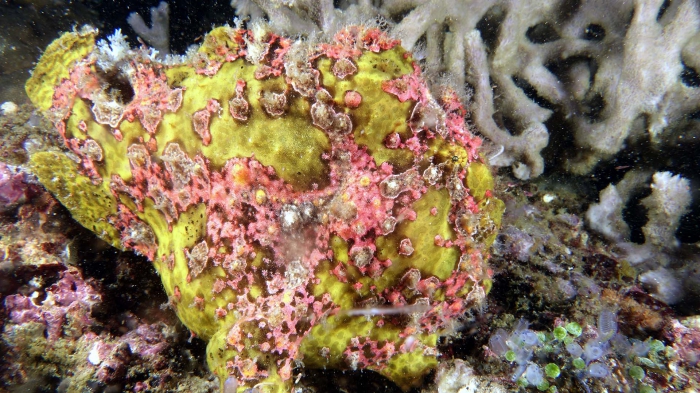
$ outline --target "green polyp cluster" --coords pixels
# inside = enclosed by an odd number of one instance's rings
[[[48,112],[65,137],[65,150],[34,153],[30,161],[40,181],[66,206],[76,220],[112,245],[148,256],[158,271],[175,313],[193,333],[207,341],[207,363],[222,382],[235,377],[240,392],[253,387],[266,391],[290,391],[294,366],[375,370],[405,389],[416,386],[437,363],[437,342],[454,321],[492,288],[485,262],[503,215],[504,203],[492,195],[495,181],[473,146],[464,146],[453,137],[412,125],[418,101],[433,102],[409,54],[379,30],[357,26],[339,33],[345,37],[325,46],[296,43],[268,32],[255,38],[250,31],[223,27],[212,30],[195,56],[178,65],[165,65],[146,57],[143,51],[131,51],[115,69],[130,69],[115,78],[96,65],[102,49],[96,47],[94,30],[65,34],[49,47],[26,87],[36,106]],[[95,106],[124,110],[117,127],[96,120]],[[400,100],[386,83],[411,79],[414,97]],[[334,68],[341,59],[357,69],[341,78]],[[290,46],[308,45],[308,58],[294,58]],[[293,84],[310,82],[315,94],[305,94]],[[423,179],[429,167],[441,171],[431,182]],[[405,187],[396,195],[388,195],[385,187]],[[264,52],[258,60],[245,57],[256,49]],[[467,141],[477,141],[466,129],[460,129]],[[398,135],[400,145],[390,146],[387,140]],[[129,97],[129,102],[111,101],[118,97]],[[349,119],[352,129],[340,127]]]

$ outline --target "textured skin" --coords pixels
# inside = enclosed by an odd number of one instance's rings
[[[437,100],[431,96],[409,53],[379,30],[355,26],[342,30],[329,45],[294,42],[276,35],[222,27],[211,31],[197,54],[181,65],[165,66],[148,59],[143,50],[132,52],[116,73],[106,73],[95,65],[94,32],[67,33],[51,46],[26,86],[32,100],[50,116],[65,139],[67,151],[35,153],[31,161],[40,180],[70,210],[77,221],[117,247],[147,255],[160,274],[171,305],[186,326],[208,342],[207,361],[222,382],[235,377],[239,391],[255,386],[271,391],[288,391],[292,384],[292,369],[296,366],[375,369],[405,389],[416,384],[437,362],[436,342],[466,310],[483,299],[491,286],[486,261],[504,210],[503,203],[492,195],[493,177],[477,153],[481,142],[464,127],[465,111],[449,89]],[[68,52],[61,52],[61,43],[70,43]]]

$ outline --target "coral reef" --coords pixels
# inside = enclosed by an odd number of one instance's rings
[[[452,331],[457,318],[481,303],[492,285],[486,261],[503,212],[503,203],[493,196],[494,181],[478,150],[482,142],[465,126],[463,109],[455,92],[445,89],[434,99],[410,54],[377,27],[351,26],[338,32],[331,43],[295,41],[270,33],[263,24],[253,24],[249,30],[221,26],[208,34],[197,52],[175,64],[160,63],[151,49],[131,50],[118,30],[108,41],[95,42],[96,31],[88,28],[64,35],[48,47],[26,85],[31,100],[50,117],[64,141],[65,150],[32,153],[31,164],[41,183],[57,197],[78,222],[118,248],[133,250],[155,263],[174,311],[192,332],[208,341],[207,361],[224,388],[288,391],[296,365],[376,370],[404,388],[415,386],[436,363],[438,336]]]
[[[697,189],[700,73],[697,0],[571,1],[512,2],[239,0],[202,6],[193,0],[136,2],[29,2],[22,0],[1,4],[0,65],[0,237],[0,391],[232,391],[251,388],[257,381],[236,378],[271,371],[252,391],[273,390],[274,372],[291,362],[294,391],[352,392],[367,391],[399,392],[410,383],[422,392],[549,391],[570,392],[613,391],[671,392],[699,390],[700,272]],[[419,241],[426,235],[436,247],[456,249],[453,238],[432,237],[444,227],[426,226],[421,211],[444,223],[441,206],[429,209],[433,187],[447,198],[459,183],[450,183],[449,154],[440,154],[436,142],[466,146],[435,131],[459,117],[485,139],[478,158],[466,165],[466,190],[505,201],[506,211],[487,266],[479,282],[465,285],[472,295],[460,310],[449,308],[449,320],[439,320],[419,299],[436,284],[422,264],[396,280],[397,272],[434,251]],[[83,52],[72,58],[53,58],[77,66],[39,70],[49,86],[75,87],[68,96],[34,85],[41,111],[24,102],[23,85],[42,48],[62,30],[87,23],[100,28],[64,45]],[[380,27],[412,52],[403,60],[400,48],[360,49],[360,55],[329,53],[343,28],[359,23]],[[233,377],[217,379],[207,367],[206,338],[181,323],[175,314],[230,332],[231,320],[241,321],[230,337],[244,343],[241,354],[223,338],[210,341],[209,348],[229,348]],[[65,165],[73,195],[57,193],[70,212],[44,190],[30,170],[27,157],[41,151],[51,152],[37,168],[48,168],[55,156]],[[149,254],[135,239],[149,238],[146,221],[160,247],[182,252],[165,262],[156,251],[156,263],[110,246],[71,219],[71,215],[115,244]],[[426,349],[406,379],[391,376],[400,351],[411,343]],[[322,261],[310,274],[327,284],[305,283],[306,292],[276,308],[274,304],[314,261]],[[385,236],[364,212],[378,210],[363,198],[376,189],[387,213]],[[282,152],[310,141],[298,135],[323,134],[329,142],[310,154],[300,148],[290,157]],[[505,167],[481,189],[468,179],[484,178],[482,162]],[[417,193],[380,185],[420,186],[408,170],[416,166],[424,186]],[[414,162],[399,169],[392,152],[410,149]],[[247,172],[226,178],[224,161],[234,158]],[[406,125],[382,139],[374,131],[393,120]],[[175,112],[169,104],[167,90],[182,89],[183,101]],[[325,329],[337,339],[318,351],[317,331]],[[199,212],[218,221],[207,227],[191,210],[193,204],[208,206]],[[155,32],[172,51],[145,48]],[[210,176],[199,183],[178,180],[177,172]],[[454,299],[439,289],[428,296],[433,304]],[[329,239],[317,236],[326,227],[349,230]],[[319,319],[312,303],[331,293]],[[203,41],[209,28],[233,21],[237,29],[218,29]],[[353,133],[334,133],[346,114]],[[306,257],[301,249],[325,247],[328,253]],[[457,236],[471,232],[474,222],[460,221]],[[64,101],[71,111],[51,111],[55,99]],[[218,250],[207,234],[210,228],[221,233]],[[331,181],[307,188],[314,173]],[[272,32],[302,39],[304,49]],[[65,140],[50,123],[65,123]],[[490,240],[475,238],[483,256]],[[506,352],[488,344],[504,337]],[[376,56],[372,74],[369,78],[367,56]],[[163,277],[178,287],[165,294]],[[435,365],[437,370],[419,384],[420,376]],[[237,248],[242,258],[220,259]],[[313,84],[320,94],[302,95]],[[315,204],[317,190],[330,192]],[[445,104],[464,102],[466,111]],[[104,205],[94,205],[95,188]],[[395,167],[385,173],[381,162]],[[322,151],[318,166],[313,155]]]
[[[5,309],[9,314],[2,333],[3,345],[9,349],[2,358],[6,368],[4,384],[29,390],[33,386],[56,386],[57,391],[68,392],[79,392],[88,387],[99,392],[103,389],[120,390],[126,388],[136,392],[151,389],[167,389],[172,387],[178,367],[174,359],[178,355],[173,343],[181,341],[178,330],[164,323],[144,323],[134,316],[130,316],[128,332],[120,335],[111,335],[96,318],[97,310],[102,304],[102,299],[97,289],[84,279],[77,268],[71,267],[61,272],[56,282],[46,287],[40,285],[29,295],[18,294],[8,296],[5,300]]]
[[[587,174],[602,160],[607,160],[620,151],[628,139],[649,139],[656,148],[673,147],[677,139],[698,133],[698,121],[688,120],[700,107],[700,59],[697,44],[700,31],[700,7],[695,0],[665,2],[661,0],[617,1],[570,1],[506,2],[497,0],[481,1],[418,1],[342,2],[342,10],[334,7],[332,1],[267,1],[233,0],[232,5],[239,15],[253,18],[268,17],[273,27],[289,34],[335,31],[350,20],[383,17],[405,48],[424,53],[424,67],[435,75],[445,72],[454,86],[467,86],[463,94],[470,99],[471,118],[479,132],[504,150],[492,163],[498,165],[512,165],[514,174],[521,179],[539,176],[544,170],[543,151],[553,133],[570,130],[576,149],[563,149],[567,170],[577,174]]]
[[[12,208],[25,200],[27,189],[27,185],[25,181],[25,175],[20,168],[7,166],[4,162],[0,162],[0,210],[4,210]]]
[[[426,393],[431,393],[435,392],[440,393],[504,393],[508,391],[503,385],[498,383],[487,377],[477,375],[471,367],[461,359],[456,359],[452,362],[445,362],[440,364],[436,377],[436,381],[435,388],[423,391]]]
[[[649,339],[643,342],[635,339],[631,340],[618,332],[615,314],[608,310],[603,310],[598,317],[597,328],[590,327],[584,332],[581,326],[574,322],[562,323],[550,332],[538,332],[528,329],[528,323],[521,319],[511,333],[499,328],[489,339],[489,349],[494,356],[503,357],[517,366],[511,378],[521,386],[532,386],[541,391],[558,391],[555,386],[564,384],[566,378],[577,379],[581,385],[588,386],[602,381],[602,385],[616,390],[624,386],[633,386],[636,391],[651,391],[652,378],[645,379],[649,371],[663,370],[669,359],[675,354],[671,348],[666,348],[661,341]],[[549,362],[543,367],[539,364]]]
[[[631,266],[606,240],[589,231],[582,219],[588,204],[568,186],[545,182],[518,184],[501,179],[495,192],[503,196],[506,207],[502,229],[496,242],[490,265],[494,270],[494,284],[487,307],[482,315],[475,315],[466,323],[464,336],[445,343],[459,362],[445,361],[440,363],[436,383],[447,391],[473,392],[475,386],[485,389],[574,392],[626,390],[665,392],[697,388],[697,368],[693,362],[698,349],[692,342],[696,317],[684,318],[645,289],[639,279],[639,266]],[[573,355],[566,346],[575,343],[581,347],[581,354],[572,346]]]
[[[119,390],[142,391],[146,389],[167,390],[179,385],[196,387],[195,391],[213,390],[213,385],[187,359],[186,331],[158,311],[158,298],[162,302],[166,297],[158,294],[159,285],[145,284],[128,272],[144,262],[123,257],[118,266],[119,278],[114,281],[105,278],[111,264],[94,251],[100,247],[90,242],[91,237],[79,228],[53,197],[36,184],[23,182],[23,198],[0,212],[0,301],[3,306],[0,310],[2,332],[0,336],[0,391],[43,391],[80,392],[88,388],[94,391]],[[153,307],[140,292],[132,290],[136,285],[157,302]],[[189,368],[193,375],[185,377],[178,374]],[[102,271],[99,282],[94,276],[96,270]],[[101,266],[85,265],[83,259]],[[144,279],[150,275],[139,273]]]
[[[693,288],[699,277],[695,269],[697,262],[697,255],[681,253],[681,243],[676,239],[675,234],[679,226],[682,216],[688,213],[691,202],[690,184],[688,180],[668,172],[657,172],[652,176],[651,193],[640,202],[647,210],[647,223],[642,227],[645,243],[639,244],[630,241],[630,229],[623,216],[623,211],[636,191],[645,187],[650,176],[646,172],[630,171],[619,183],[610,185],[600,193],[600,201],[590,206],[586,214],[586,221],[591,228],[604,236],[619,249],[619,254],[631,265],[636,267],[642,274],[640,278],[641,282],[649,287],[652,293],[666,304],[677,304],[686,294],[684,287]]]
[[[9,168],[14,168],[13,172],[20,172],[27,173],[25,165],[28,161],[31,152],[60,146],[62,142],[60,136],[51,131],[52,123],[47,120],[30,105],[22,105],[17,107],[17,111],[11,114],[7,114],[0,117],[0,132],[2,136],[0,140],[0,159]]]

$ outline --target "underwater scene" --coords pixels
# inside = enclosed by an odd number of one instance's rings
[[[0,2],[0,392],[445,393],[566,392],[699,392],[700,380],[700,0],[249,0],[203,1],[7,0]]]

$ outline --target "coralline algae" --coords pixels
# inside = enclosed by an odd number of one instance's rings
[[[207,35],[198,51],[175,65],[158,61],[152,51],[128,49],[119,35],[95,44],[95,30],[67,33],[50,45],[25,87],[35,105],[46,112],[64,139],[66,150],[35,153],[30,160],[40,181],[69,209],[76,220],[116,247],[147,255],[160,274],[172,307],[190,331],[208,341],[207,362],[220,381],[241,391],[255,386],[271,391],[290,391],[294,366],[377,370],[405,389],[416,384],[436,363],[438,335],[448,332],[453,321],[482,300],[492,284],[486,261],[504,210],[503,203],[492,195],[493,177],[477,152],[481,142],[464,124],[465,111],[455,93],[446,88],[434,99],[414,60],[398,43],[376,28],[353,26],[340,31],[330,43],[296,42],[257,27],[254,31],[220,26]]]

